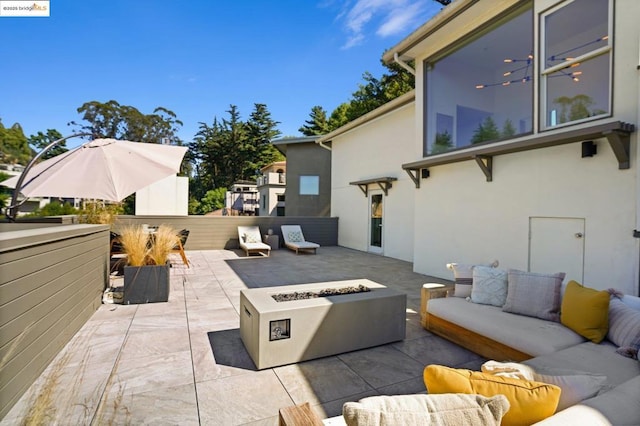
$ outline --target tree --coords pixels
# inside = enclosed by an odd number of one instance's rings
[[[330,132],[404,94],[414,89],[415,85],[414,76],[396,63],[388,64],[382,63],[389,70],[378,79],[368,72],[363,73],[364,81],[352,95],[349,101],[340,105],[331,113],[326,130],[321,134]],[[298,130],[307,135],[306,131],[316,131],[315,120],[319,106],[314,106],[310,114],[312,121],[306,121],[307,126],[303,126]],[[321,120],[318,121],[318,129],[320,129]]]
[[[329,118],[328,123],[330,132],[348,123],[350,114],[349,112],[351,105],[350,103],[342,103],[334,110]]]
[[[271,141],[277,138],[281,134],[277,127],[279,123],[273,120],[265,104],[256,103],[252,112],[246,124],[247,132],[247,141],[245,145],[246,155],[245,162],[245,168],[243,172],[242,179],[254,179],[257,172],[263,167],[274,162],[283,160],[284,156],[272,145]]]
[[[28,140],[29,145],[34,146],[39,153],[51,143],[64,137],[61,133],[54,129],[47,129],[46,134],[40,131],[35,135],[31,135]],[[66,140],[61,142],[42,155],[41,159],[45,160],[57,156],[69,150],[66,147]]]
[[[303,135],[308,136],[321,135],[329,133],[329,124],[327,120],[327,113],[322,107],[317,105],[312,108],[310,115],[310,119],[305,121],[305,124],[298,129]]]
[[[111,100],[105,103],[94,101],[86,102],[76,110],[87,123],[83,125],[73,121],[69,124],[80,127],[81,131],[90,133],[96,138],[100,137],[104,138],[123,139],[137,142],[156,143],[167,141],[173,144],[181,145],[181,141],[176,134],[183,123],[179,120],[174,112],[162,107],[155,108],[152,114],[145,115],[133,106],[120,105],[116,100]]]
[[[491,116],[487,116],[483,122],[479,124],[472,137],[471,142],[473,144],[499,139],[500,133],[495,123],[495,122]]]
[[[190,145],[190,156],[195,172],[190,183],[190,193],[194,196],[190,202],[190,211],[203,213],[208,212],[211,207],[207,200],[210,196],[209,192],[214,189],[219,190],[222,194],[237,180],[255,180],[257,171],[266,165],[284,158],[270,142],[281,134],[277,129],[278,122],[274,121],[265,104],[256,103],[247,122],[242,121],[237,106],[231,104],[228,112],[228,117],[220,120],[215,116],[212,124],[200,123],[199,131]]]
[[[209,213],[209,212],[221,209],[225,207],[226,188],[218,188],[211,190],[207,191],[204,197],[200,201],[198,208],[198,213],[203,214]]]
[[[10,164],[15,164],[26,165],[33,156],[33,152],[29,145],[28,140],[24,134],[23,130],[19,123],[16,123],[9,128],[5,128],[0,119],[0,162]]]

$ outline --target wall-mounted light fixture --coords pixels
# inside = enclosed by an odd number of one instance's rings
[[[423,179],[427,179],[430,175],[429,169],[421,169],[421,178]]]
[[[581,154],[582,158],[591,157],[592,157],[597,154],[597,144],[596,144],[592,141],[584,141],[583,143],[582,141]]]

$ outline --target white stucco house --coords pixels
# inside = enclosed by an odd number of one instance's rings
[[[566,272],[568,278],[602,290],[613,286],[629,294],[638,295],[640,283],[640,187],[638,139],[640,92],[640,3],[636,0],[457,0],[384,54],[383,59],[414,69],[416,90],[317,140],[332,147],[332,216],[339,216],[339,244],[413,262],[415,271],[449,279],[448,262],[474,263],[499,259],[501,267],[543,272]]]

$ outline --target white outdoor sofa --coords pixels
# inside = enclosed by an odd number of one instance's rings
[[[320,247],[319,244],[308,241],[306,241],[299,225],[282,225],[281,228],[285,246],[299,254],[299,251],[313,251],[314,255],[316,253],[316,249]]]

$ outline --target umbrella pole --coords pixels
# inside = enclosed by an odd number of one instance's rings
[[[87,136],[92,136],[92,133],[78,133],[58,139],[52,142],[36,155],[26,166],[19,179],[13,192],[11,204],[7,207],[5,215],[11,222],[15,222],[19,208],[29,198],[27,197],[20,202],[17,201],[19,194],[27,174],[39,158],[40,158],[49,150],[58,144],[68,139],[76,137]]]

